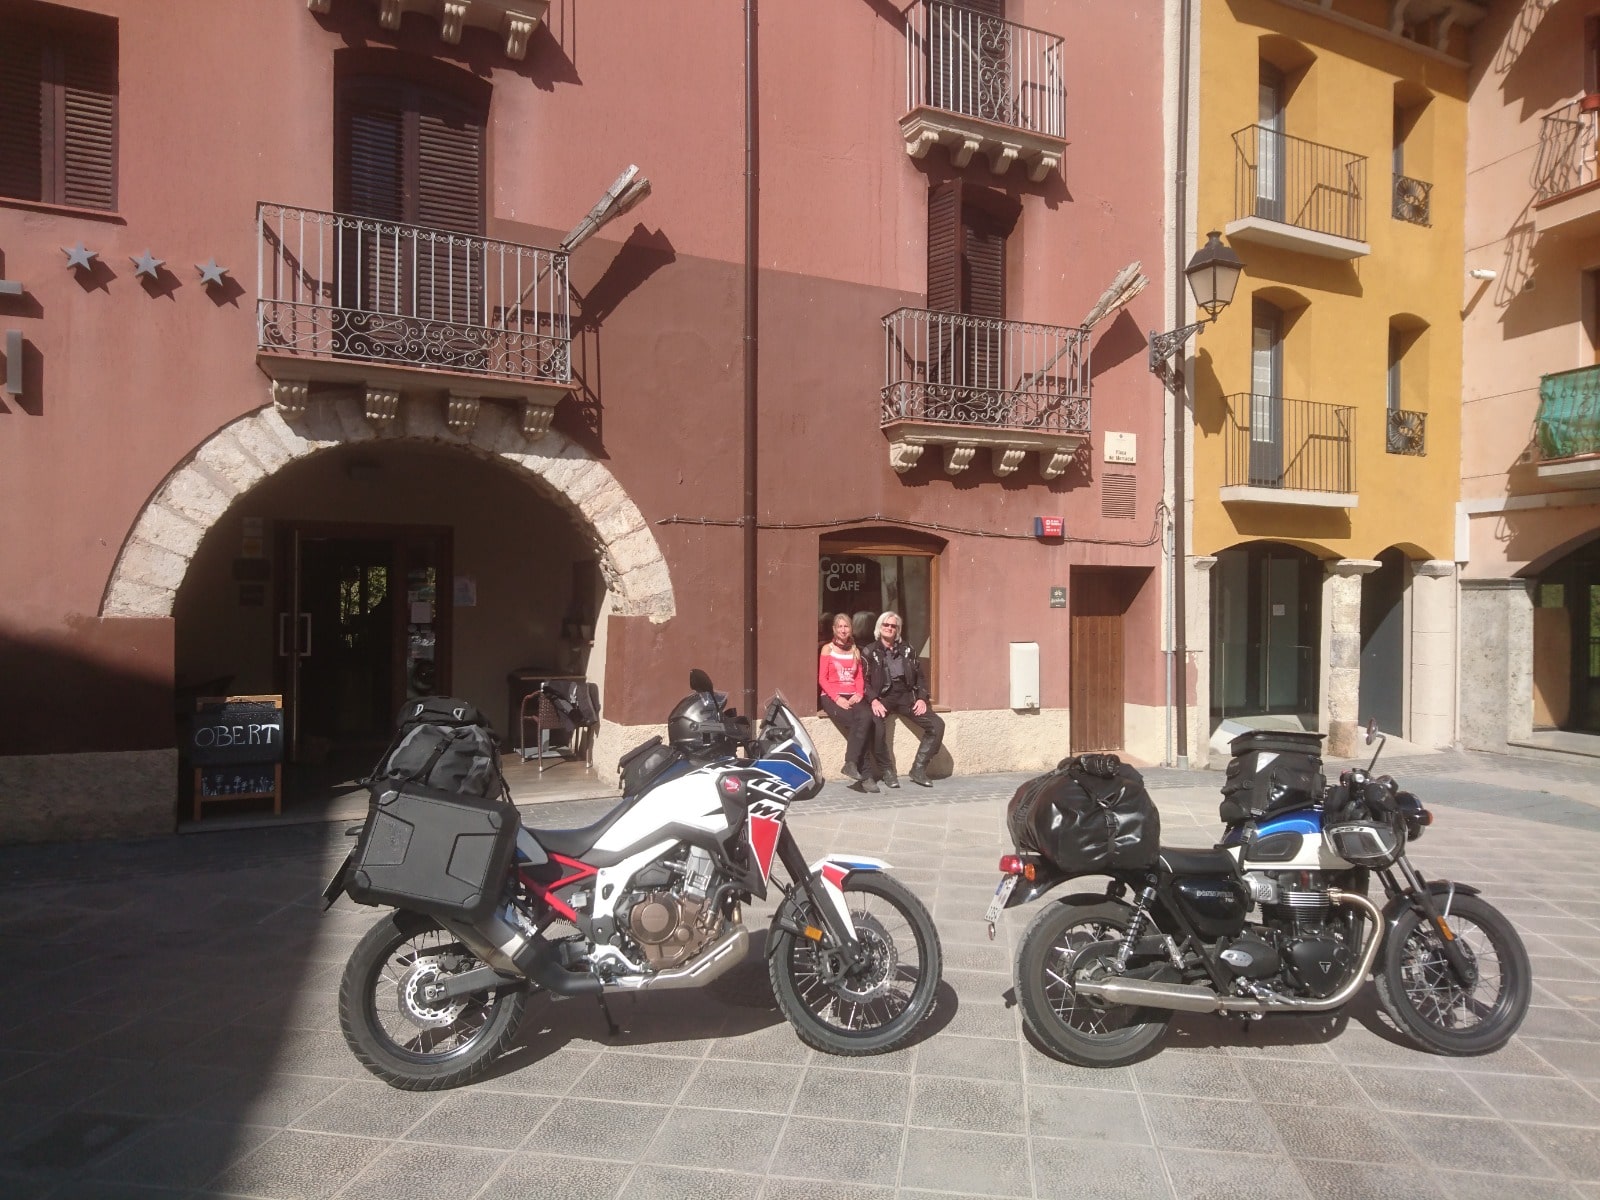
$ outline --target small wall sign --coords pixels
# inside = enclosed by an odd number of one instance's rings
[[[1063,586],[1052,586],[1050,590],[1050,609],[1064,609],[1067,605],[1067,588]]]
[[[1061,538],[1064,534],[1064,521],[1062,517],[1056,516],[1035,516],[1034,521],[1034,536],[1040,538]]]
[[[1137,460],[1137,435],[1127,432],[1107,432],[1105,436],[1103,458],[1106,463],[1135,464]]]

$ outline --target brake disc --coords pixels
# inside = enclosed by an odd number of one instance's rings
[[[416,958],[397,985],[399,1008],[407,1019],[417,1027],[425,1029],[449,1026],[457,1020],[467,1004],[466,996],[442,1003],[432,1002],[426,998],[427,987],[441,981],[445,974],[441,960],[436,955]]]

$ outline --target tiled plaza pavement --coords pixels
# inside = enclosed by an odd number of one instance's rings
[[[759,962],[733,972],[711,990],[622,999],[612,1005],[625,1034],[609,1040],[593,1002],[534,1000],[519,1048],[482,1084],[442,1095],[395,1092],[364,1074],[339,1036],[334,994],[344,958],[376,914],[344,902],[322,917],[315,893],[344,841],[340,830],[309,827],[130,844],[0,850],[0,1197],[127,1198],[228,1195],[276,1197],[760,1197],[768,1200],[977,1194],[1026,1197],[1600,1197],[1600,842],[1600,770],[1452,755],[1415,761],[1415,783],[1440,818],[1415,849],[1424,870],[1478,884],[1524,931],[1535,968],[1535,1009],[1510,1046],[1486,1059],[1446,1060],[1410,1048],[1378,1016],[1369,988],[1339,1024],[1272,1017],[1245,1032],[1238,1022],[1180,1017],[1164,1051],[1130,1068],[1090,1072],[1048,1059],[1025,1040],[1010,994],[1013,949],[1034,909],[1013,913],[991,944],[980,922],[1005,845],[1001,814],[1016,777],[950,780],[935,789],[862,797],[833,785],[793,817],[803,848],[882,854],[932,908],[944,943],[946,985],[923,1041],[891,1056],[851,1060],[810,1053],[777,1016]],[[1151,771],[1169,844],[1208,845],[1216,830],[1216,777]]]

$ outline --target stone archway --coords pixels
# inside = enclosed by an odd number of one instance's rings
[[[609,469],[578,444],[554,431],[530,438],[507,409],[485,404],[469,429],[447,423],[443,406],[416,402],[403,405],[393,421],[370,423],[362,400],[354,395],[316,404],[294,417],[271,405],[224,426],[166,478],[141,511],[123,545],[101,602],[102,617],[171,617],[176,594],[207,531],[243,494],[292,462],[342,446],[399,439],[451,446],[486,461],[499,461],[523,473],[529,484],[579,521],[592,537],[617,615],[644,616],[659,624],[676,615],[670,575],[658,543],[639,511]]]

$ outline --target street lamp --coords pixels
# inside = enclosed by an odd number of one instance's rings
[[[1165,333],[1152,332],[1150,336],[1150,370],[1166,380],[1171,380],[1173,369],[1170,360],[1189,338],[1215,319],[1232,300],[1243,269],[1243,262],[1221,240],[1220,231],[1209,231],[1207,243],[1192,256],[1184,271],[1197,307],[1207,315],[1202,320]]]

